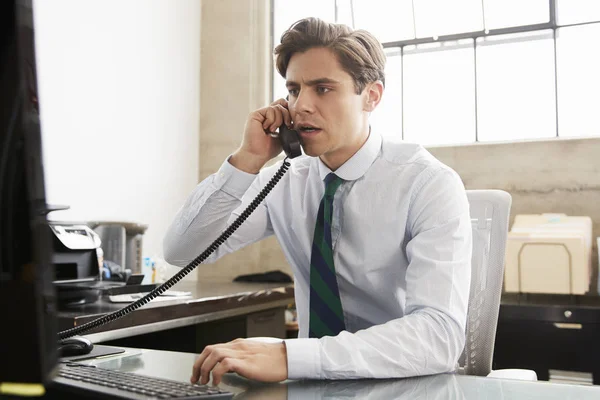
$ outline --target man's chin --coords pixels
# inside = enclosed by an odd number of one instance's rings
[[[304,153],[305,154],[312,157],[317,157],[323,154],[323,151],[315,146],[305,144],[305,145],[302,146]]]

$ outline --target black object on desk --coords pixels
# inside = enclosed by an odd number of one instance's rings
[[[71,337],[66,339],[59,341],[58,349],[59,357],[66,357],[84,355],[90,353],[94,347],[92,343],[89,339],[82,337]]]
[[[518,368],[535,370],[539,380],[551,380],[551,370],[574,372],[591,374],[593,384],[600,385],[600,297],[596,296],[525,294],[503,294],[499,315],[493,363],[493,369]]]
[[[271,283],[293,283],[292,278],[288,274],[283,272],[279,270],[274,270],[263,273],[259,273],[243,275],[234,278],[234,282],[248,282]]]

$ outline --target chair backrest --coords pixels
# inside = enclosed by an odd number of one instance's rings
[[[509,193],[499,190],[468,190],[467,195],[469,202],[473,236],[471,287],[467,316],[465,349],[459,361],[460,372],[469,375],[486,376],[491,370],[502,287],[507,236],[511,202],[511,197]]]

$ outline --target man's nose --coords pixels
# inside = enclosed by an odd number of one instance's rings
[[[312,97],[310,91],[306,90],[301,90],[299,93],[294,105],[296,113],[312,113],[314,110],[314,102]]]

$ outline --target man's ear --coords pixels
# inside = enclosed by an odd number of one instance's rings
[[[384,86],[382,82],[378,80],[367,85],[364,90],[365,98],[364,111],[371,112],[375,109],[380,102],[384,91]]]

